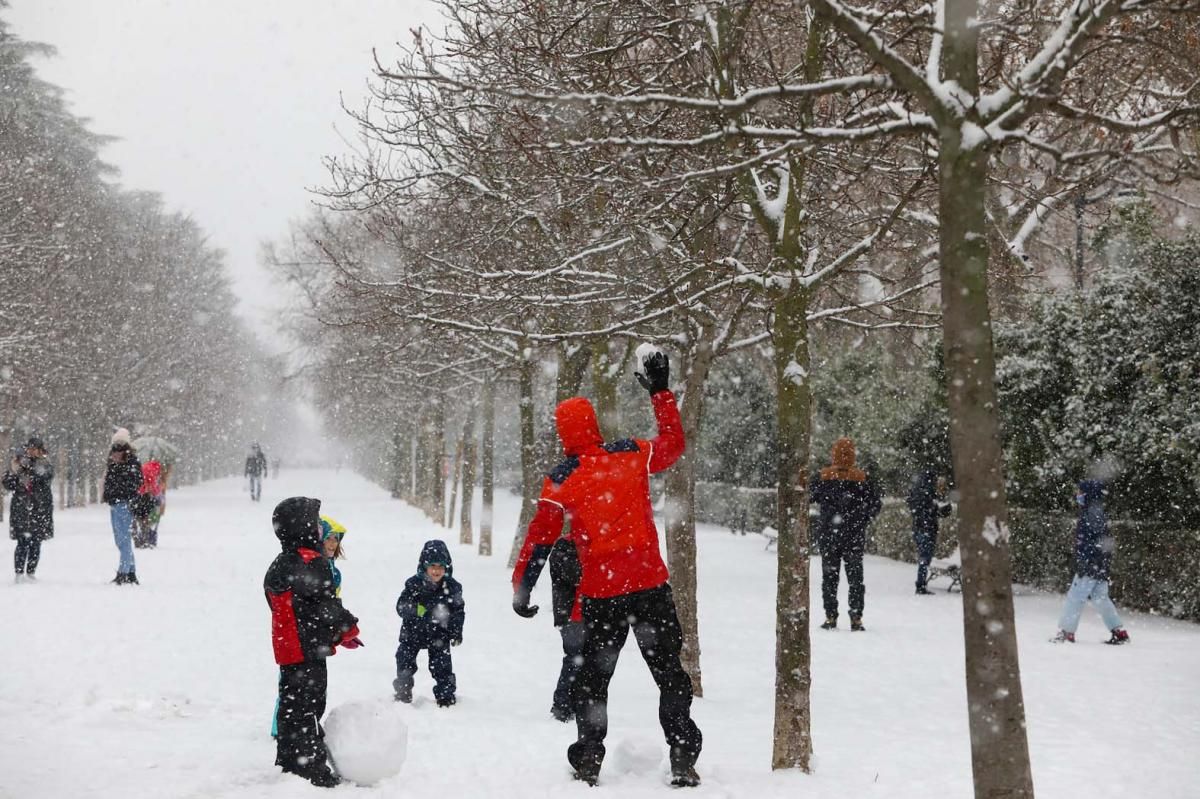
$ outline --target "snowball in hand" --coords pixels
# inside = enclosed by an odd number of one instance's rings
[[[338,706],[329,713],[324,723],[325,741],[335,768],[343,778],[360,785],[370,785],[399,773],[406,757],[407,729],[395,702],[376,702],[351,702]]]
[[[652,343],[642,343],[637,348],[635,354],[635,371],[644,374],[644,364],[646,359],[657,353],[661,353],[662,349]]]

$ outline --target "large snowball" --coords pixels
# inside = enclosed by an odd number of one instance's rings
[[[635,371],[639,372],[643,372],[643,366],[646,359],[657,353],[662,352],[661,348],[651,343],[642,343],[637,348],[635,354]]]
[[[360,785],[370,785],[399,773],[405,761],[408,729],[400,715],[401,711],[392,700],[375,702],[351,702],[338,706],[329,713],[324,723],[325,741],[336,769],[342,777]]]

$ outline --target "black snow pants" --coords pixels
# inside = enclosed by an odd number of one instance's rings
[[[327,692],[327,668],[324,660],[280,666],[277,751],[276,764],[288,772],[306,776],[328,770],[328,755],[320,722],[325,712]]]
[[[838,613],[838,590],[841,570],[844,565],[848,587],[849,614],[852,618],[861,617],[863,613],[865,594],[863,564],[865,541],[852,537],[828,536],[821,542],[822,578],[822,594],[824,609],[827,617],[836,617]]]
[[[921,589],[926,588],[928,577],[928,571],[935,552],[937,540],[936,534],[914,533],[914,542],[916,546],[918,567],[916,582],[916,588]]]
[[[411,697],[415,673],[417,669],[417,655],[423,649],[427,649],[429,670],[435,682],[433,693],[439,703],[454,702],[456,697],[456,678],[453,668],[449,642],[443,638],[424,640],[402,636],[396,652],[397,677],[393,684],[397,694],[405,694]]]
[[[17,540],[14,556],[14,569],[16,574],[23,574],[34,575],[40,559],[41,540],[21,535]]]
[[[564,656],[557,685],[553,697],[553,710],[565,719],[574,714],[574,687],[583,662],[583,654],[587,635],[585,623],[568,621],[559,628]]]
[[[693,767],[702,747],[702,733],[689,715],[693,696],[690,678],[681,666],[682,634],[670,586],[665,584],[656,588],[616,597],[600,599],[583,598],[582,611],[587,634],[583,649],[583,663],[577,678],[575,700],[577,741],[568,748],[568,762],[581,774],[597,775],[605,753],[604,741],[608,728],[607,709],[608,689],[621,650],[631,628],[643,657],[660,691],[659,720],[669,747],[673,771]]]

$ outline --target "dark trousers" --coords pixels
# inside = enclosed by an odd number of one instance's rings
[[[670,587],[665,584],[657,588],[607,599],[584,599],[582,607],[586,638],[583,649],[583,662],[577,677],[575,697],[577,741],[568,748],[568,760],[576,770],[586,774],[598,774],[605,752],[604,741],[608,728],[607,709],[608,689],[619,655],[631,628],[642,655],[660,691],[659,720],[670,750],[673,770],[690,768],[694,764],[702,748],[702,734],[689,715],[693,696],[690,678],[681,666],[682,634]]]
[[[18,536],[14,556],[14,569],[16,574],[24,574],[34,575],[40,558],[41,540],[26,536]]]
[[[936,535],[914,534],[914,541],[916,545],[918,566],[916,582],[916,587],[920,589],[925,588],[927,584],[929,567],[934,555],[936,544]]]
[[[824,609],[827,617],[836,617],[838,613],[838,590],[841,570],[844,565],[848,585],[849,615],[853,617],[861,617],[864,607],[865,592],[863,562],[865,544],[861,541],[853,540],[846,540],[831,537],[821,544],[822,578],[822,594]]]
[[[583,660],[584,648],[587,636],[585,623],[569,621],[559,628],[564,656],[557,685],[553,697],[553,706],[556,710],[574,713],[574,688]]]
[[[313,662],[281,666],[279,682],[279,702],[277,714],[277,750],[276,765],[281,766],[284,771],[306,775],[328,770],[327,752],[320,723],[325,711],[327,691],[327,669],[324,660]]]
[[[453,669],[449,642],[445,640],[432,640],[428,642],[413,639],[401,638],[396,654],[397,678],[394,685],[398,693],[411,693],[414,682],[414,675],[417,670],[417,655],[423,649],[427,649],[429,670],[435,682],[434,689],[435,699],[440,702],[454,700],[456,695],[456,679]]]

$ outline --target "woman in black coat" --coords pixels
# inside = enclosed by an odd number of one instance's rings
[[[10,537],[17,542],[14,557],[15,582],[35,581],[35,573],[39,562],[42,541],[53,537],[53,496],[51,487],[54,471],[47,457],[42,440],[32,436],[27,443],[23,454],[14,457],[2,478],[3,486],[13,493],[10,506]]]

